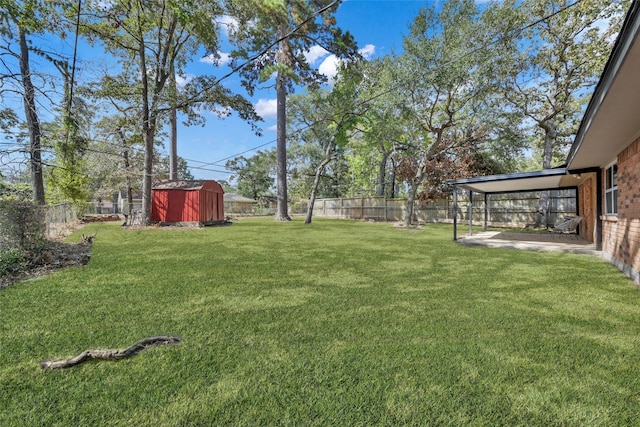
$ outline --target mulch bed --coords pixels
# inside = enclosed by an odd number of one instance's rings
[[[84,265],[90,261],[91,253],[91,243],[65,243],[59,240],[48,240],[39,250],[29,254],[27,264],[18,271],[0,276],[0,289],[20,281],[41,277],[61,268]],[[83,217],[80,222],[80,226],[87,223],[96,222],[104,222],[123,221],[120,215],[94,215]],[[68,229],[66,235],[74,230]]]
[[[29,261],[20,271],[14,272],[0,277],[0,289],[10,285],[19,281],[40,277],[58,269],[73,266],[84,265],[89,262],[91,255],[91,243],[78,243],[72,244],[55,241],[49,241],[36,253],[31,254]]]
[[[122,216],[115,214],[103,214],[101,215],[91,215],[83,216],[81,220],[82,223],[103,222],[110,222],[121,221],[123,220]]]

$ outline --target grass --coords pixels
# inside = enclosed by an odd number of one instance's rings
[[[422,230],[397,229],[388,224],[319,220],[306,227],[300,219],[283,225],[268,219],[245,219],[227,228],[126,230],[114,224],[88,225],[82,232],[98,232],[90,265],[65,269],[45,278],[16,284],[0,292],[0,426],[140,425],[155,426],[234,425],[362,425],[545,425],[637,425],[640,421],[640,292],[612,266],[592,256],[464,247],[453,243],[451,226],[428,225]],[[69,357],[89,348],[124,348],[145,336],[176,334],[183,338],[181,345],[151,348],[128,360],[91,362],[66,370],[40,371],[39,360]]]

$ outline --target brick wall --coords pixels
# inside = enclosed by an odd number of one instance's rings
[[[617,159],[618,167],[618,199],[617,206],[618,210],[617,217],[604,217],[603,226],[603,251],[611,256],[616,264],[630,274],[636,281],[640,281],[640,221],[640,139],[638,139],[619,154]]]

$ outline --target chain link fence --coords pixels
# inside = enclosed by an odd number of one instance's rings
[[[45,233],[47,237],[53,239],[62,236],[70,229],[76,226],[79,222],[77,208],[71,203],[61,203],[57,204],[43,206],[45,227]]]

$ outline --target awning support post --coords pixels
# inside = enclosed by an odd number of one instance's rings
[[[457,201],[457,185],[454,185],[453,188],[453,240],[457,242],[457,208],[458,210]]]
[[[488,218],[489,214],[488,195],[487,193],[484,193],[484,227],[483,231],[487,232]]]
[[[473,234],[473,223],[472,225],[473,217],[473,191],[469,191],[469,206],[468,210],[469,222],[469,235],[472,236]]]

